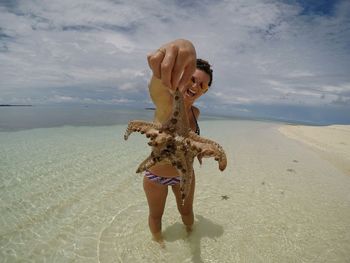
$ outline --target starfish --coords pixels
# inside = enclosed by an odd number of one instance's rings
[[[220,200],[228,200],[230,198],[226,195],[222,195],[221,197],[222,199]]]
[[[151,138],[147,145],[152,146],[152,152],[139,166],[136,171],[138,173],[145,171],[157,163],[168,163],[174,166],[181,177],[180,186],[181,197],[183,205],[188,194],[193,176],[194,172],[193,167],[194,158],[196,157],[201,165],[203,157],[214,157],[218,164],[220,170],[223,171],[227,165],[227,160],[226,155],[222,147],[217,143],[209,139],[199,136],[191,130],[185,107],[182,93],[177,89],[173,96],[173,107],[171,117],[164,123],[159,123],[136,120],[130,121],[124,136],[125,141],[132,132],[139,132],[146,135],[147,138]]]

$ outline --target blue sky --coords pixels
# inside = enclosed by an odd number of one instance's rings
[[[186,38],[192,41],[196,47],[198,56],[210,61],[214,68],[214,81],[211,90],[196,103],[204,112],[229,115],[257,116],[308,121],[350,123],[350,1],[245,0],[225,1],[196,0],[192,1],[177,0],[167,1],[150,0],[146,1],[82,0],[27,0],[5,1],[1,0],[0,8],[0,104],[15,103],[46,104],[111,104],[121,106],[142,108],[152,106],[146,88],[151,73],[147,66],[146,55],[163,43],[178,38]]]

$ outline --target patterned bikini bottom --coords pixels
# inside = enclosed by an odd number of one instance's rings
[[[146,177],[150,180],[157,183],[164,185],[175,185],[180,183],[181,179],[181,177],[180,176],[168,178],[169,177],[164,177],[158,176],[147,170],[146,169],[144,176]]]

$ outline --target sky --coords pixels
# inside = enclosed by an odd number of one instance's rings
[[[208,60],[212,64],[214,72],[213,84],[208,93],[196,102],[201,112],[233,116],[263,117],[323,123],[350,123],[350,0],[233,0],[229,1],[219,0],[145,0],[141,1],[115,0],[0,0],[0,104],[31,104],[35,105],[68,104],[101,104],[143,108],[152,106],[147,87],[151,75],[146,58],[147,54],[155,50],[161,45],[177,38],[189,39],[196,48],[198,57]]]

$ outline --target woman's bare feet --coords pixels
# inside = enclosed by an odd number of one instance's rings
[[[157,242],[157,244],[158,242],[161,248],[165,248],[165,245],[163,237],[161,233],[162,232],[158,232],[158,233],[153,234],[153,241]]]
[[[192,233],[193,229],[193,225],[186,225],[186,229],[187,235],[188,236]]]

